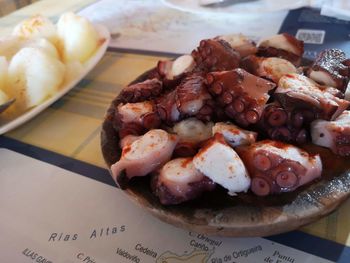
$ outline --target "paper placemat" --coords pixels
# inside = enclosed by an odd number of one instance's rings
[[[252,262],[296,263],[300,262],[317,263],[333,262],[263,238],[227,238],[211,237],[179,229],[159,221],[152,217],[129,201],[122,193],[115,188],[41,161],[37,160],[3,148],[0,151],[0,208],[2,212],[0,219],[0,238],[1,258],[2,262],[87,262],[91,263],[106,262],[159,262],[163,263],[184,262],[209,262],[213,263],[226,262]]]
[[[163,52],[169,52],[178,54],[189,53],[193,48],[197,46],[200,40],[226,34],[243,33],[254,40],[258,40],[262,37],[272,35],[277,33],[288,11],[283,11],[267,14],[259,14],[240,16],[236,16],[199,14],[195,14],[184,12],[170,8],[159,1],[149,0],[121,0],[117,1],[111,0],[102,0],[90,5],[78,13],[97,23],[101,23],[108,27],[112,35],[111,47],[122,48],[129,50],[143,50]]]

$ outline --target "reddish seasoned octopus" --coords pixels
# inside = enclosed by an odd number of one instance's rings
[[[282,76],[288,74],[297,73],[297,69],[292,63],[287,60],[281,58],[273,57],[258,57],[253,55],[247,57],[242,60],[241,64],[242,68],[255,75],[261,77],[265,78],[272,81],[277,84]]]
[[[274,94],[275,98],[279,101],[282,106],[289,111],[304,110],[306,115],[310,115],[312,119],[319,119],[332,120],[338,117],[350,104],[350,102],[338,97],[337,98],[338,90],[331,87],[320,86],[312,80],[304,76],[296,74],[287,74],[280,79],[278,87]]]
[[[319,54],[307,73],[310,78],[322,85],[333,87],[339,90],[344,93],[346,89],[349,82],[350,72],[350,65],[349,60],[347,60],[344,52],[338,49],[326,49]]]
[[[258,45],[258,55],[265,57],[277,57],[285,59],[289,61],[298,67],[300,65],[302,56],[304,52],[304,42],[300,41],[293,36],[286,33],[281,34],[266,38],[260,41]]]
[[[124,189],[132,178],[151,175],[151,188],[163,205],[174,205],[194,199],[215,188],[224,188],[231,196],[247,191],[259,196],[278,194],[292,191],[320,177],[322,173],[322,163],[319,155],[314,155],[287,143],[300,144],[308,143],[311,137],[314,144],[328,148],[339,156],[350,156],[350,102],[343,97],[349,82],[350,72],[350,61],[341,50],[331,49],[321,52],[312,64],[298,68],[304,49],[303,42],[288,34],[280,34],[260,41],[258,45],[241,35],[222,36],[201,41],[199,47],[189,55],[184,55],[174,60],[159,61],[157,67],[146,76],[144,81],[125,87],[117,98],[119,103],[113,110],[113,123],[122,150],[120,159],[111,168],[115,182]]]
[[[192,75],[183,79],[182,81],[175,89],[156,100],[157,111],[162,121],[169,125],[171,125],[185,118],[191,117],[195,117],[200,120],[206,121],[210,121],[214,112],[213,108],[214,106],[214,102],[207,89],[205,81],[203,77],[199,75]]]
[[[237,68],[239,65],[240,58],[240,54],[230,46],[230,44],[224,40],[220,39],[208,39],[201,41],[199,47],[195,50],[193,50],[191,54],[194,59],[196,63],[196,67],[197,71],[201,71],[208,72],[216,71],[231,70]]]
[[[123,188],[131,178],[139,176],[144,176],[157,169],[170,160],[174,149],[178,140],[177,136],[169,134],[163,130],[157,129],[153,129],[131,143],[124,146],[122,152],[120,160],[111,166],[113,178],[119,186]]]
[[[115,117],[115,125],[118,129],[119,135],[121,139],[128,135],[143,135],[144,131],[160,127],[160,118],[156,110],[154,103],[150,101],[145,101],[143,102],[133,103],[119,104],[116,110]]]
[[[239,192],[245,192],[249,189],[250,183],[250,177],[249,177],[245,166],[238,155],[226,142],[222,134],[215,134],[213,138],[205,145],[200,150],[194,157],[193,161],[195,168],[211,179],[214,182],[228,190],[228,194],[235,195]]]
[[[207,81],[210,93],[213,94],[218,105],[223,108],[227,116],[232,119],[238,124],[244,127],[258,122],[260,118],[265,105],[269,98],[268,92],[274,88],[276,84],[251,74],[242,69],[236,69],[229,71],[212,72],[207,74]]]
[[[168,162],[158,171],[156,173],[152,180],[152,188],[155,195],[159,197],[160,202],[165,205],[182,203],[182,202],[194,199],[201,195],[203,192],[213,190],[215,187],[215,183],[205,176],[198,170],[197,170],[193,164],[192,157],[186,158],[177,158]]]
[[[311,125],[311,131],[312,141],[314,144],[329,148],[336,154],[343,156],[350,156],[350,111],[344,111],[338,118],[333,121],[315,120]]]
[[[163,87],[162,82],[155,78],[153,79],[148,79],[142,82],[127,86],[127,87],[123,88],[119,96],[120,99],[125,103],[131,103],[140,102],[151,99],[155,98],[161,94]]]
[[[194,156],[198,150],[201,144],[202,143],[207,140],[212,136],[212,131],[213,123],[211,122],[205,123],[195,118],[189,118],[175,124],[173,128],[169,130],[174,133],[178,136],[179,140],[175,148],[174,152],[174,156],[179,157],[187,157]]]
[[[230,46],[234,49],[240,54],[241,58],[243,58],[249,55],[253,55],[253,54],[257,53],[257,49],[256,44],[245,36],[241,34],[234,34],[232,35],[225,35],[214,38],[216,40],[223,40],[230,44]]]
[[[251,189],[256,195],[263,196],[275,193],[287,192],[292,191],[301,186],[304,185],[321,176],[322,168],[321,160],[319,155],[310,155],[306,152],[294,146],[275,141],[266,140],[255,143],[249,146],[244,146],[237,148],[237,151],[246,165],[252,180]]]
[[[285,142],[290,143],[303,144],[309,139],[308,126],[314,119],[314,116],[310,114],[304,109],[294,109],[293,111],[289,111],[281,106],[278,102],[276,102],[266,105],[259,123],[259,130],[265,134],[268,138]]]

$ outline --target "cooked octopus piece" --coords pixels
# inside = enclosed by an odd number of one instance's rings
[[[332,121],[319,120],[315,120],[311,125],[311,130],[312,142],[317,145],[329,148],[336,154],[343,156],[350,156],[350,111],[344,111],[336,120]]]
[[[168,80],[172,80],[180,76],[185,73],[191,72],[194,68],[195,66],[195,62],[192,56],[190,55],[182,55],[173,61],[169,60],[165,61],[159,61],[157,67],[159,74],[163,77]]]
[[[195,117],[200,120],[206,121],[210,121],[214,112],[212,107],[214,107],[212,98],[206,87],[205,79],[198,75],[191,75],[184,78],[181,82],[175,89],[159,98],[156,101],[157,112],[158,112],[161,119],[170,126],[183,119],[190,117]]]
[[[232,34],[230,35],[224,35],[213,38],[216,40],[223,40],[230,44],[230,46],[234,49],[239,52],[240,56],[243,58],[249,55],[255,54],[257,52],[257,48],[255,43],[243,34]]]
[[[207,78],[208,88],[209,92],[213,95],[218,106],[223,108],[227,116],[232,119],[240,125],[245,127],[251,124],[254,124],[258,122],[265,105],[269,98],[268,92],[275,87],[274,83],[258,77],[245,71],[245,70],[239,68],[234,70],[208,73],[206,77]]]
[[[345,91],[347,86],[349,82],[350,72],[350,66],[345,64],[346,56],[344,52],[338,49],[327,49],[318,54],[316,59],[310,68],[307,73],[310,78],[322,85],[330,86],[335,88],[343,92]]]
[[[286,33],[283,33],[266,38],[261,40],[258,46],[258,55],[266,57],[279,57],[287,60],[297,66],[300,64],[302,56],[304,52],[304,42],[300,41],[293,36]]]
[[[223,135],[219,134],[216,134],[211,141],[210,141],[197,153],[193,159],[194,166],[197,169],[216,183],[227,189],[230,195],[234,195],[239,192],[246,192],[250,186],[250,178],[242,161],[238,155],[225,141]]]
[[[191,54],[194,59],[196,63],[196,69],[200,71],[209,72],[214,71],[231,70],[237,68],[239,65],[240,58],[240,54],[229,45],[226,41],[221,39],[218,40],[212,39],[201,40],[199,47],[195,50],[193,50]]]
[[[350,102],[335,96],[339,90],[332,88],[321,86],[312,80],[304,76],[296,74],[288,74],[281,77],[278,86],[275,92],[274,96],[286,110],[291,112],[295,110],[303,109],[307,115],[312,116],[311,120],[318,119],[333,120],[339,116],[349,106]]]
[[[153,79],[148,79],[142,82],[137,83],[123,88],[121,92],[120,93],[119,98],[124,102],[129,102],[133,103],[153,99],[161,94],[162,90],[163,90],[163,86],[161,81],[155,78]]]
[[[154,103],[150,101],[145,101],[143,102],[120,104],[117,107],[115,115],[115,123],[118,128],[120,138],[123,138],[128,135],[141,135],[147,130],[159,127],[160,123],[160,118],[156,110]]]
[[[242,159],[249,171],[252,180],[251,185],[251,189],[256,195],[265,196],[272,194],[292,191],[299,187],[308,183],[321,176],[322,168],[322,163],[319,155],[310,155],[305,151],[291,145],[276,141],[266,140],[264,141],[260,141],[249,146],[242,146],[237,148],[237,152]]]
[[[177,158],[168,162],[160,169],[156,173],[156,174],[152,180],[152,187],[155,195],[159,197],[161,203],[165,205],[177,204],[194,199],[201,195],[203,192],[213,190],[215,187],[215,183],[213,182],[194,167],[191,156],[190,158]]]
[[[211,122],[205,123],[195,118],[191,118],[178,122],[170,131],[174,133],[179,137],[179,141],[175,148],[174,155],[181,157],[185,157],[194,156],[198,150],[200,143],[208,139],[212,136],[212,128],[214,124]]]
[[[122,152],[120,160],[111,166],[113,178],[122,189],[130,179],[137,176],[144,176],[159,168],[171,158],[174,149],[178,140],[177,136],[169,134],[166,131],[158,129],[154,129],[149,131],[141,137],[130,144],[126,144],[122,150]]]
[[[242,68],[255,75],[268,79],[272,80],[274,83],[278,84],[279,79],[284,75],[290,73],[297,73],[297,69],[292,63],[285,59],[274,57],[258,57],[253,55],[247,57],[242,60],[241,64]]]
[[[303,109],[296,109],[292,111],[289,111],[284,108],[277,102],[273,102],[266,105],[263,112],[262,117],[258,125],[260,133],[264,135],[273,140],[277,140],[289,143],[293,143],[302,144],[306,142],[309,138],[308,128],[310,124],[314,119],[314,116],[309,114],[307,110]]]
[[[124,138],[120,139],[119,145],[122,150],[125,146],[130,145],[135,141],[140,138],[142,137],[140,136],[135,135],[129,134],[131,135],[126,135]]]
[[[212,129],[212,132],[214,136],[217,132],[218,133],[223,135],[225,140],[231,147],[235,147],[241,145],[249,145],[255,142],[257,137],[257,133],[255,132],[249,131],[242,129],[235,125],[229,122],[217,122]]]

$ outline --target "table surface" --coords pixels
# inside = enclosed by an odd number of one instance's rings
[[[157,61],[165,57],[108,51],[98,65],[71,91],[35,118],[18,128],[4,135],[5,136],[73,158],[101,167],[105,167],[100,148],[100,131],[105,112],[111,101],[124,86],[148,69],[154,67]],[[77,0],[73,1],[65,0],[42,0],[8,15],[0,19],[0,34],[7,35],[18,22],[32,15],[40,13],[55,21],[65,11],[77,11],[94,2],[93,0]],[[350,214],[350,199],[337,210],[326,217],[301,229],[304,232],[350,246],[350,226],[349,222]]]

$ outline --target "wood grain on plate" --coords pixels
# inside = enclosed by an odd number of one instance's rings
[[[333,154],[327,149],[312,145],[305,145],[303,148],[312,153],[320,153],[323,165],[323,171],[322,178],[291,193],[287,193],[266,197],[257,197],[251,193],[241,194],[233,197],[228,195],[225,190],[219,187],[215,191],[205,193],[198,199],[178,205],[166,206],[161,205],[157,197],[151,193],[149,177],[137,178],[131,182],[128,188],[123,191],[129,196],[129,198],[147,210],[156,217],[167,223],[189,230],[209,235],[240,237],[259,236],[266,236],[290,231],[312,222],[328,214],[338,207],[350,195],[350,164],[349,159],[340,157]],[[104,121],[101,136],[101,145],[104,158],[108,168],[120,158],[121,152],[118,135],[112,124],[116,106],[120,102],[118,96],[111,104]],[[150,70],[136,79],[133,83],[144,80]]]

